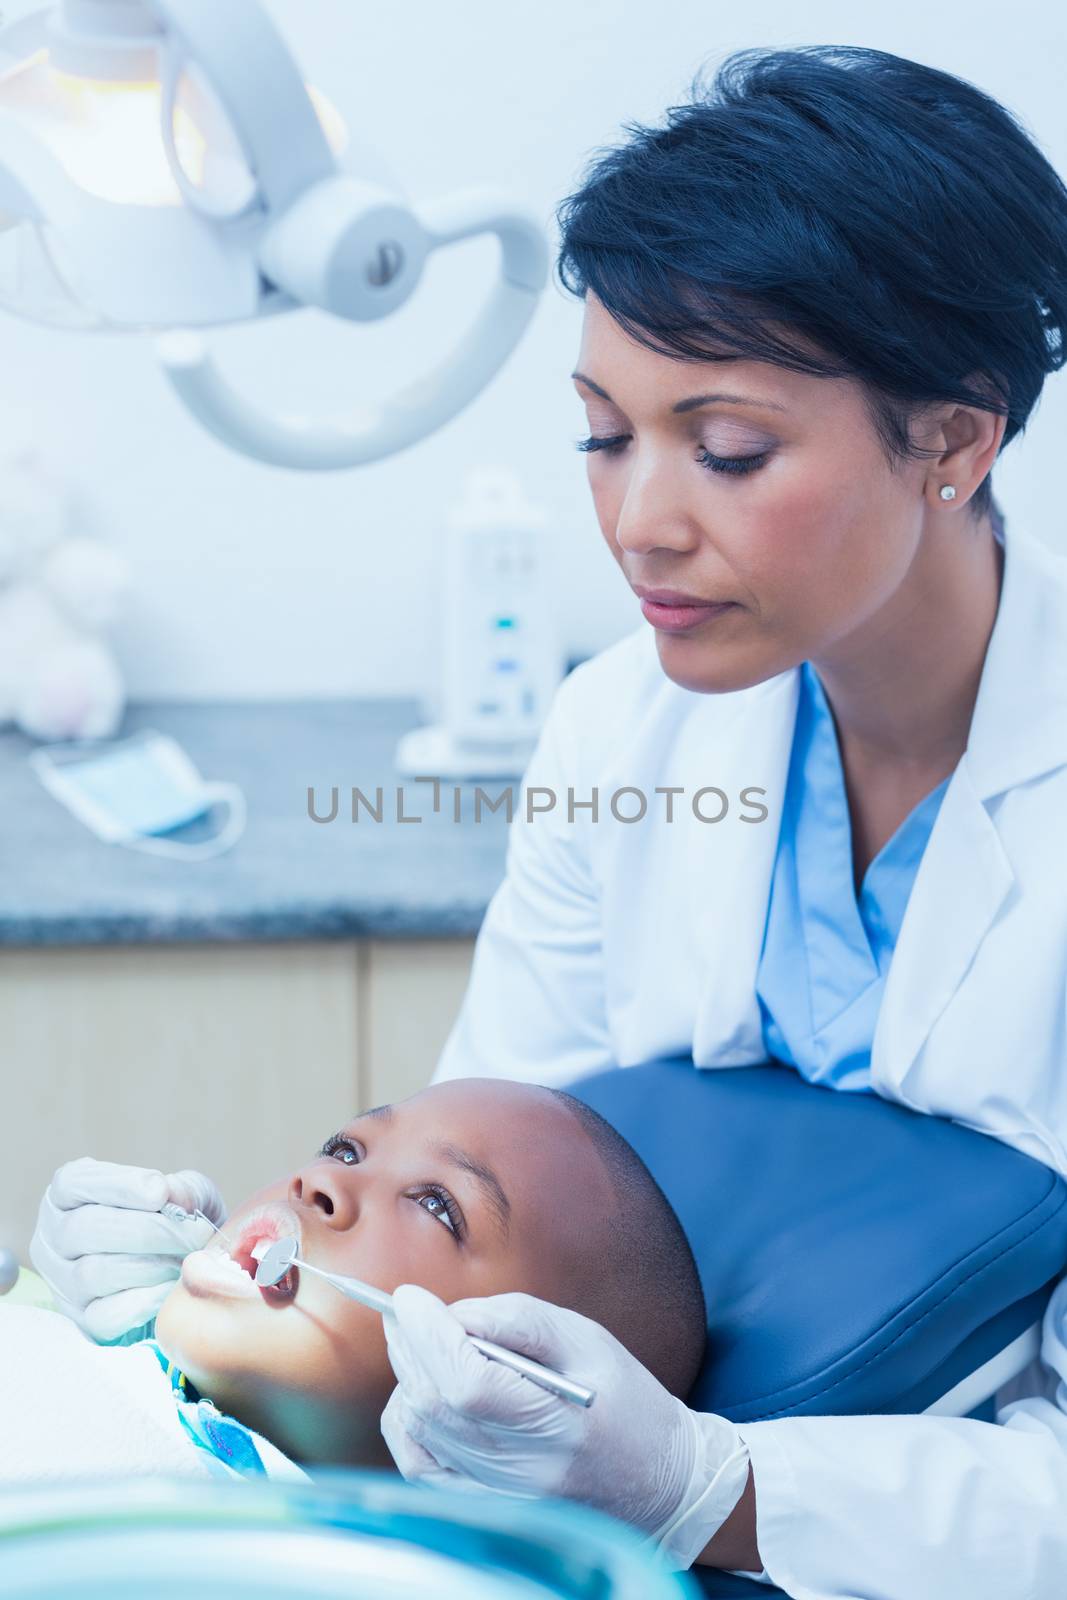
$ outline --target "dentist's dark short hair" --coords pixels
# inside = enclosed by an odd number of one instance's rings
[[[627,143],[596,153],[577,190],[559,206],[559,279],[571,294],[592,291],[623,329],[646,347],[678,359],[708,360],[724,354],[769,361],[795,371],[858,379],[890,465],[937,454],[913,443],[908,422],[922,406],[953,401],[1007,416],[1001,449],[1026,426],[1047,375],[1063,366],[1067,292],[1067,188],[1019,119],[979,88],[948,73],[871,48],[825,45],[736,51],[720,64],[708,89],[698,73],[688,104],[669,108],[663,128],[626,123]],[[973,516],[1001,521],[989,474],[968,503]],[[988,388],[966,382],[983,373]]]

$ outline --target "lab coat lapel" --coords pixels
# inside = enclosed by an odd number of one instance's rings
[[[1014,881],[1014,873],[986,801],[1067,761],[1067,564],[1030,536],[1011,532],[1005,536],[1005,565],[1000,602],[982,673],[966,751],[949,784],[915,880],[888,975],[872,1049],[872,1081],[895,1098],[908,1099],[900,1090],[939,1015],[954,995]]]
[[[974,788],[964,756],[948,787],[910,896],[886,983],[872,1047],[871,1070],[873,1084],[895,1098],[907,1099],[899,1090],[936,1020],[959,987],[976,952],[1015,878],[994,824]]]
[[[743,783],[759,785],[768,814],[762,824],[741,824],[732,836],[718,829],[691,827],[688,872],[689,929],[696,942],[701,969],[714,977],[703,988],[693,1028],[693,1056],[700,1066],[743,1066],[763,1058],[762,1023],[756,985],[799,696],[800,669],[790,669],[767,682],[730,731],[731,751],[723,751],[723,770],[736,774]]]
[[[1014,533],[1006,535],[1005,566],[1001,599],[972,720],[967,757],[977,795],[984,801],[1067,763],[1067,560],[1030,536]]]

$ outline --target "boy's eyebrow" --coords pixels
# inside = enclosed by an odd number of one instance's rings
[[[506,1239],[509,1233],[511,1206],[507,1195],[494,1171],[462,1149],[447,1142],[436,1142],[429,1147],[433,1152],[451,1165],[467,1173],[476,1180],[490,1209],[497,1220],[501,1233]]]
[[[355,1120],[367,1117],[386,1122],[392,1121],[394,1114],[394,1108],[392,1104],[386,1103],[359,1113]]]
[[[446,1141],[437,1141],[429,1146],[430,1150],[441,1159],[470,1175],[478,1184],[489,1207],[497,1221],[502,1235],[507,1238],[510,1226],[511,1204],[505,1190],[493,1169],[460,1148]],[[367,1117],[388,1123],[395,1117],[395,1106],[387,1103],[361,1112],[356,1120]]]

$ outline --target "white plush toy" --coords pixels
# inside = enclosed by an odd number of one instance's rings
[[[123,683],[114,656],[97,635],[117,618],[132,577],[125,558],[95,540],[70,534],[71,503],[65,488],[49,475],[31,449],[0,459],[0,726],[11,721],[33,738],[46,741],[111,737],[117,730],[126,704]]]

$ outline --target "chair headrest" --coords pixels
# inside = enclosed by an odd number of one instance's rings
[[[707,1071],[677,1059],[601,1073],[567,1086],[623,1133],[647,1164],[681,1219],[698,1264],[708,1309],[709,1343],[691,1403],[741,1421],[793,1415],[921,1411],[1003,1349],[1040,1316],[1051,1283],[1067,1266],[1067,1184],[1055,1172],[993,1138],[938,1118],[918,1114],[874,1095],[817,1088],[781,1065]]]

